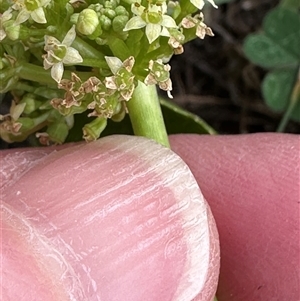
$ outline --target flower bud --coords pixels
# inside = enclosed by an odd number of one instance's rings
[[[124,118],[126,114],[126,108],[124,104],[125,103],[119,103],[120,108],[118,113],[114,114],[111,118],[114,122],[121,122]]]
[[[54,142],[58,144],[62,144],[66,139],[68,135],[69,131],[68,125],[64,122],[57,122],[59,123],[54,123],[49,125],[46,132],[49,136],[49,139]]]
[[[116,7],[115,11],[116,15],[118,15],[121,16],[119,15],[129,16],[129,14],[125,7],[121,6],[117,6],[119,7]]]
[[[101,45],[106,45],[107,43],[107,39],[103,39],[98,37],[98,38],[95,39],[95,41],[97,44],[103,46]]]
[[[20,129],[20,131],[24,133],[29,131],[35,127],[36,125],[36,124],[35,120],[28,117],[21,117],[16,121],[21,124]]]
[[[181,7],[179,3],[180,2],[169,1],[168,4],[168,14],[174,19],[175,19],[180,15],[181,11]]]
[[[36,100],[34,94],[30,93],[27,93],[22,99],[19,104],[24,104],[25,106],[23,113],[26,114],[30,114],[38,109],[41,104],[41,102]]]
[[[111,27],[112,21],[107,16],[103,15],[101,15],[99,19],[100,21],[101,26],[103,29],[108,31]]]
[[[24,107],[25,109],[26,104],[22,103],[16,104],[13,100],[10,108],[10,115],[13,120],[17,120],[22,114],[24,111]]]
[[[112,20],[116,15],[116,12],[114,10],[110,9],[105,9],[104,11],[104,15],[108,17],[108,18]]]
[[[123,15],[119,15],[114,18],[112,23],[112,27],[115,32],[122,32],[125,27],[127,22],[128,22],[129,19],[128,16]]]
[[[121,2],[118,0],[112,0],[108,1],[105,1],[104,3],[104,7],[106,8],[110,8],[114,10],[119,4]]]
[[[76,26],[76,28],[80,33],[85,35],[89,35],[93,34],[97,27],[98,27],[99,23],[98,15],[97,14],[94,10],[90,9],[84,9],[84,10],[80,12]]]
[[[19,39],[20,34],[20,30],[21,26],[20,25],[16,25],[14,20],[10,20],[5,23],[5,31],[8,38],[14,41],[18,39]]]
[[[70,18],[70,22],[75,25],[77,24],[79,17],[79,13],[76,13],[72,14]]]
[[[106,127],[107,123],[107,119],[102,117],[97,117],[91,122],[87,124],[83,127],[83,138],[88,142],[96,140],[100,137],[100,135],[102,132]]]

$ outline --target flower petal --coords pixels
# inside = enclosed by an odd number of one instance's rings
[[[160,34],[161,36],[170,37],[170,34],[167,28],[165,27],[164,26]]]
[[[76,36],[75,25],[73,25],[69,31],[67,33],[62,42],[62,44],[66,45],[67,46],[71,46],[71,45],[73,42]]]
[[[137,6],[134,2],[131,7],[131,9],[132,13],[138,16],[141,16],[145,9],[145,7],[141,5],[139,5]]]
[[[62,62],[61,62],[54,64],[51,69],[51,76],[55,81],[59,83],[61,81],[64,70],[64,67]]]
[[[109,76],[111,77],[106,77],[104,83],[105,83],[105,87],[112,90],[116,90],[118,88],[115,81],[115,76]]]
[[[196,34],[200,39],[204,39],[206,32],[205,27],[203,27],[199,25],[198,25],[196,29]]]
[[[181,22],[183,28],[192,28],[196,26],[197,21],[192,18],[185,17]]]
[[[201,10],[202,10],[202,7],[203,9],[205,2],[204,4],[204,0],[190,0],[191,3],[196,7]]]
[[[163,16],[163,20],[161,24],[161,25],[166,27],[169,28],[177,28],[177,26],[175,20],[171,17],[167,15],[165,15]]]
[[[105,56],[105,59],[109,67],[113,74],[116,74],[117,72],[123,65],[122,61],[118,58],[117,57],[113,57]]]
[[[218,7],[214,2],[213,0],[207,0],[210,4],[211,2],[211,4],[213,7],[218,8]]]
[[[0,29],[0,41],[2,41],[6,36],[6,32],[2,29]]]
[[[29,12],[25,10],[21,10],[17,17],[15,21],[15,25],[19,25],[19,24],[23,23],[29,19],[30,15],[30,13]]]
[[[11,19],[12,15],[12,10],[11,8],[7,8],[9,9],[7,10],[1,15],[0,19],[0,23],[2,23],[6,21]]]
[[[136,16],[132,18],[127,22],[127,23],[124,29],[122,30],[124,31],[128,31],[134,29],[139,29],[144,27],[148,24],[141,18],[142,17]]]
[[[149,42],[149,44],[150,44],[158,38],[161,32],[161,25],[157,24],[148,23],[146,27],[146,35]]]
[[[43,58],[44,58],[43,63],[44,69],[46,70],[52,67],[54,64],[49,60],[48,59],[47,55],[44,55]]]
[[[47,22],[44,11],[42,7],[40,7],[38,8],[31,13],[31,18],[37,23],[43,24],[47,23]]]
[[[68,65],[69,64],[83,63],[83,59],[79,53],[76,49],[72,47],[68,47],[66,51],[66,54],[62,61],[63,63]]]

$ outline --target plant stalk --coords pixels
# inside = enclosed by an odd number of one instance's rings
[[[45,70],[43,67],[35,65],[30,63],[24,62],[21,63],[21,64],[14,69],[15,74],[16,74],[21,78],[25,80],[28,80],[37,82],[41,84],[48,85],[56,86],[57,84],[53,79],[49,70]],[[85,72],[75,71],[77,75],[82,79],[80,80],[87,80],[89,77],[94,75],[93,73],[89,72]],[[71,77],[71,71],[69,70],[64,70],[64,78],[70,79]]]
[[[170,148],[170,146],[164,122],[159,100],[156,89],[156,85],[147,86],[140,81],[134,91],[132,99],[127,103],[127,106],[133,129],[135,135],[142,136],[152,139],[166,147]]]
[[[277,132],[284,132],[285,129],[292,113],[296,105],[300,100],[300,77],[299,78],[294,87],[291,96],[290,101],[286,110],[284,114],[276,131]],[[300,76],[300,72],[299,75]]]

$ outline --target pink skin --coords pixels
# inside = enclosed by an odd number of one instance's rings
[[[183,135],[171,137],[171,143],[174,151],[178,153],[189,166],[196,178],[216,220],[220,237],[221,253],[221,270],[217,296],[219,301],[299,300],[300,293],[299,289],[300,253],[299,235],[300,171],[300,137],[295,135],[273,134],[257,134],[237,136],[209,136]]]
[[[219,269],[219,242],[214,220],[194,178],[182,160],[172,152],[146,139],[121,136],[101,139],[98,143],[83,144],[58,151],[51,149],[2,152],[3,165],[2,174],[2,248],[3,276],[2,287],[5,300],[31,301],[38,300],[118,301],[159,300],[191,300],[198,294],[202,300],[211,300],[215,292]]]
[[[299,296],[299,159],[300,141],[297,135],[257,134],[244,136],[215,136],[180,135],[171,137],[172,147],[190,167],[212,209],[219,230],[221,247],[221,271],[218,292],[219,301],[297,300]],[[176,285],[185,283],[183,276],[179,282],[178,275],[187,269],[180,267],[180,251],[173,255],[179,265],[176,269],[178,276],[164,278],[157,283],[137,283],[132,287],[137,291],[149,288],[147,300],[167,300],[163,294],[166,290],[172,294]],[[15,181],[14,190],[19,185],[18,174],[6,180],[16,161],[14,153],[2,152],[5,174],[2,181],[4,187],[2,193],[9,190],[9,185]],[[200,294],[195,300],[211,301],[211,294],[206,292],[212,292],[216,281],[215,273],[217,266],[210,257],[210,265],[205,267],[213,277],[208,277]],[[53,283],[53,278],[39,275],[39,269],[27,276],[29,284],[41,277],[47,283]],[[21,252],[13,258],[24,260],[34,268],[36,259],[28,258],[30,253]],[[29,157],[23,153],[28,160],[23,162],[22,172],[36,164],[33,153]],[[154,265],[149,278],[155,280],[157,276],[156,270],[162,267],[153,261],[148,264]],[[17,283],[21,286],[19,274],[14,273],[6,283]],[[10,240],[11,245],[17,247],[24,236],[15,238],[16,234]],[[145,269],[138,269],[133,273],[138,277],[143,278]],[[41,159],[45,154],[44,150],[38,150],[35,155]],[[159,286],[161,295],[151,295],[153,287],[158,291]],[[132,269],[137,264],[130,262],[125,268]],[[119,290],[115,290],[116,300],[120,300]],[[60,229],[52,236],[57,238],[61,235]],[[168,276],[168,270],[175,268],[172,264],[164,271]],[[14,266],[13,270],[21,273],[25,271]],[[69,236],[78,235],[70,230]],[[19,224],[16,217],[14,226]],[[36,238],[35,233],[30,233],[34,239]],[[210,234],[214,233],[214,229],[210,229]],[[53,255],[54,250],[47,250]],[[42,247],[40,253],[45,254]],[[133,214],[137,208],[132,208]],[[36,224],[41,224],[41,218]],[[10,227],[5,227],[6,232]]]

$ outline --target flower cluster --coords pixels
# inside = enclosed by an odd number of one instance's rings
[[[64,38],[62,42],[59,41],[54,37],[46,35],[45,38],[45,44],[44,49],[47,53],[42,56],[44,60],[43,66],[46,70],[51,68],[51,75],[54,80],[59,83],[62,79],[64,68],[64,64],[69,65],[75,65],[83,62],[82,58],[78,51],[74,48],[71,45],[76,37],[75,26],[73,26],[68,32]]]
[[[145,33],[148,40],[150,44],[154,42],[159,36],[170,36],[168,29],[171,28],[177,28],[175,20],[170,16],[166,15],[167,10],[167,6],[166,2],[154,4],[149,3],[147,8],[143,6],[137,2],[132,4],[131,10],[134,15],[127,23],[124,29],[126,31],[143,28],[145,27]]]
[[[156,85],[171,98],[172,84],[170,77],[170,67],[168,63],[173,54],[182,54],[186,42],[197,36],[202,39],[207,35],[213,36],[212,30],[204,23],[203,13],[199,12],[205,4],[205,0],[184,0],[180,1],[164,0],[138,0],[134,1],[114,0],[66,0],[62,1],[48,0],[2,0],[0,11],[0,93],[10,92],[13,97],[10,112],[0,116],[0,137],[6,141],[20,141],[37,132],[37,136],[42,143],[63,143],[67,138],[70,131],[76,124],[76,113],[87,120],[83,130],[83,136],[88,141],[97,139],[106,126],[108,117],[115,121],[121,121],[128,111],[128,104],[135,95],[135,90],[139,82],[149,85]],[[212,6],[217,7],[212,0],[207,0]]]
[[[194,16],[195,17],[189,16],[185,17],[182,21],[182,27],[187,29],[192,28],[196,28],[196,37],[197,35],[200,39],[204,39],[205,35],[214,36],[214,35],[210,27],[208,27],[204,22],[203,23],[204,19],[203,13],[201,13]]]

